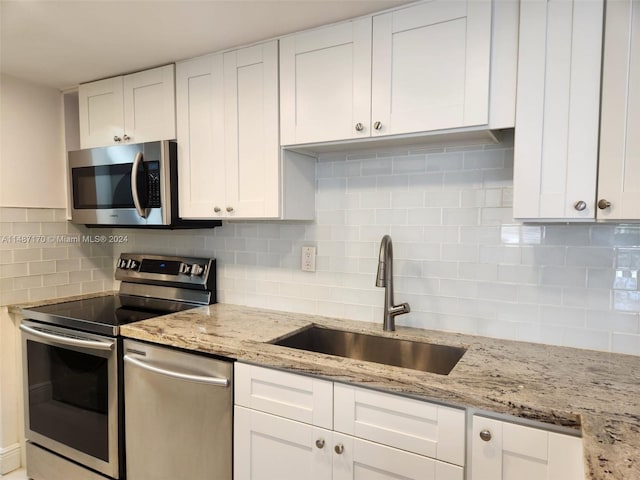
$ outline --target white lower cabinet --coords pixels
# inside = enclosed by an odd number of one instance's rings
[[[373,480],[394,478],[424,480],[464,480],[465,411],[399,396],[316,379],[305,376],[237,363],[235,371],[234,466],[235,480],[308,479],[348,480],[352,479]]]
[[[471,442],[472,458],[469,480],[585,480],[582,442],[580,438],[475,415],[473,419],[473,434]]]
[[[331,478],[332,462],[331,431],[300,422],[235,405],[234,410],[234,479],[271,480],[322,480]],[[316,444],[321,445],[317,442],[324,442],[320,448]]]

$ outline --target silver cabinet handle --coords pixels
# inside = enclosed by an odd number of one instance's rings
[[[115,342],[103,342],[72,337],[61,336],[43,331],[21,324],[19,328],[23,331],[32,335],[60,344],[72,346],[76,346],[108,351],[113,349]]]
[[[122,141],[121,137],[120,137],[116,135],[116,136],[113,137],[114,142],[118,143]]]
[[[485,429],[481,431],[479,435],[482,440],[486,442],[490,441],[492,437],[492,435],[490,431],[486,429]]]
[[[604,210],[610,207],[611,207],[611,203],[605,199],[600,199],[602,200],[599,200],[597,205],[599,209]]]
[[[124,361],[140,368],[162,375],[191,382],[207,384],[214,386],[225,387],[229,386],[229,380],[225,378],[213,377],[189,374],[182,373],[164,369],[136,359],[128,355],[124,355]]]
[[[131,138],[126,134],[124,134],[123,137],[123,141],[125,141],[125,142],[130,140]]]
[[[355,130],[359,132],[363,131],[364,127],[362,123],[358,122],[355,126]]]
[[[229,206],[227,208],[226,206],[226,211],[230,213],[233,212],[234,208],[233,210],[233,207]]]
[[[344,445],[342,444],[337,444],[336,446],[335,444],[334,451],[338,454],[342,454],[344,451]]]
[[[379,130],[378,131],[382,129],[382,123],[379,121],[375,121],[373,125],[375,130]]]
[[[145,218],[148,216],[148,209],[142,207],[137,189],[137,180],[138,168],[140,164],[143,160],[143,152],[138,152],[135,157],[132,167],[131,176],[131,188],[134,205],[137,212],[140,217]]]
[[[221,210],[221,208],[217,206],[214,207],[214,212],[217,213],[219,213]]]
[[[574,205],[575,210],[579,211],[583,211],[586,209],[587,205],[585,201],[579,200],[581,201],[577,201]]]
[[[318,449],[322,449],[325,445],[325,440],[323,439],[317,439],[315,443],[315,444]]]

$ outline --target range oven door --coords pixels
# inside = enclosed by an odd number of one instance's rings
[[[118,343],[116,339],[24,320],[21,324],[23,355],[25,422],[25,434],[28,441],[111,477],[116,479],[120,477],[119,430],[118,366]]]

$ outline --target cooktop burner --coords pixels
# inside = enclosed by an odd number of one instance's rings
[[[116,279],[121,280],[120,292],[115,294],[53,304],[25,309],[25,318],[93,333],[114,336],[119,335],[119,327],[129,323],[190,309],[215,302],[215,259],[210,259],[131,254],[122,254],[116,265]]]
[[[121,325],[159,316],[186,310],[201,306],[181,302],[143,298],[115,294],[107,296],[91,298],[32,308],[28,308],[29,318],[47,323],[110,336],[117,336]]]

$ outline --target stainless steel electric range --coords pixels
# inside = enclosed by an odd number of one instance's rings
[[[217,302],[216,290],[215,259],[134,254],[122,254],[116,263],[115,278],[121,281],[119,292],[115,294],[25,309],[21,325],[23,349],[25,432],[27,440],[27,475],[35,480],[104,480],[106,476],[113,479],[124,478],[122,346],[119,330],[121,325]]]

